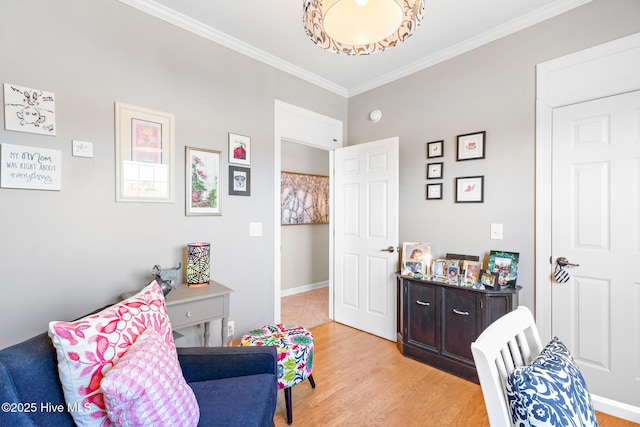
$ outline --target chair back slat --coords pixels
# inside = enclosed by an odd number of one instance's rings
[[[515,368],[529,364],[540,352],[542,348],[540,339],[531,310],[523,306],[519,306],[516,310],[506,314],[494,322],[482,332],[476,341],[471,344],[471,348],[483,393],[489,419],[491,425],[503,427],[511,425],[511,417],[506,396],[506,381],[508,376]]]

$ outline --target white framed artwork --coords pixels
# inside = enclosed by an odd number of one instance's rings
[[[56,135],[55,116],[55,93],[4,83],[4,104],[5,130],[33,133],[47,135]]]

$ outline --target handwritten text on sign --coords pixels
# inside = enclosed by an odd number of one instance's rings
[[[7,144],[4,143],[0,145],[0,187],[5,188],[39,189],[42,190],[61,190],[61,152],[57,150],[48,149]]]

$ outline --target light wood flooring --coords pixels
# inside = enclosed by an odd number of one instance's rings
[[[325,287],[289,296],[281,298],[281,317],[282,323],[286,323],[300,325],[308,329],[326,322],[330,321],[328,314],[328,302],[329,294],[328,287]]]
[[[310,326],[315,342],[315,357],[313,373],[317,388],[312,389],[308,380],[292,388],[293,413],[293,426],[368,426],[402,427],[419,426],[489,426],[480,386],[424,364],[402,356],[394,343],[329,320],[317,326]],[[284,392],[279,390],[277,407],[274,419],[274,427],[287,427]],[[598,419],[601,427],[626,427],[639,425],[598,413]],[[304,318],[300,317],[300,324],[305,325]]]

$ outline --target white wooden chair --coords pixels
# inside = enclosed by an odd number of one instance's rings
[[[486,328],[471,346],[472,351],[486,406],[490,424],[494,427],[504,427],[512,425],[510,412],[506,395],[506,386],[507,376],[517,367],[529,365],[535,357],[539,355],[543,347],[540,338],[532,313],[527,307],[519,306],[518,308],[500,318]]]

